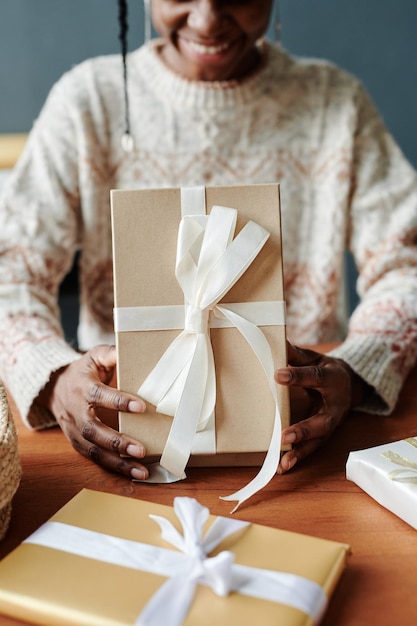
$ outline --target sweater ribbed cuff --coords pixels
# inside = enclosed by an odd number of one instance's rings
[[[369,413],[382,414],[389,414],[394,408],[404,381],[395,367],[394,357],[391,347],[382,341],[378,342],[375,336],[354,336],[348,338],[338,347],[327,354],[343,360],[373,389],[373,393],[365,399],[361,405],[355,408]]]
[[[47,410],[34,403],[34,401],[49,380],[52,373],[80,358],[80,354],[59,338],[57,338],[34,344],[29,342],[20,352],[15,367],[8,371],[7,387],[14,399],[18,410],[25,424],[31,428],[42,429],[56,425],[54,418]]]

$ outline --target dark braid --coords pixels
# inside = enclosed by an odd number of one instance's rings
[[[126,60],[127,54],[127,44],[128,22],[128,5],[127,0],[118,0],[118,4],[119,38],[121,46],[123,69],[124,92],[125,114],[125,128],[124,135],[129,140],[131,135],[130,130],[129,95],[128,97],[127,64]],[[126,144],[131,143],[131,142],[127,140]]]

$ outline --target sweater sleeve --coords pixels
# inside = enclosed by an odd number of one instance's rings
[[[79,358],[79,354],[65,342],[61,325],[57,296],[60,283],[70,268],[79,242],[80,217],[77,166],[77,152],[71,108],[67,97],[68,79],[61,80],[51,92],[38,119],[35,123],[21,158],[4,186],[0,200],[0,375],[13,397],[23,419],[28,426],[39,429],[55,424],[54,417],[37,405],[35,400],[53,372]]]
[[[375,391],[359,409],[375,413],[389,413],[394,407],[405,378],[417,359],[417,176],[386,129],[368,96],[360,89],[358,95],[357,124],[353,156],[350,216],[350,246],[360,273],[357,286],[360,302],[350,320],[347,339],[330,354],[345,360]]]

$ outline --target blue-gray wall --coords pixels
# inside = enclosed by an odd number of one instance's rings
[[[417,166],[417,0],[281,0],[282,37],[285,47],[296,54],[323,57],[333,60],[362,79],[382,114],[388,126],[409,159]],[[29,130],[53,82],[66,70],[86,57],[119,51],[116,0],[0,0],[0,132],[24,132]],[[143,38],[143,13],[141,0],[130,0],[130,47],[140,44]]]

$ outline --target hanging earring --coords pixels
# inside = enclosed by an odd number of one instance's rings
[[[152,35],[152,31],[151,8],[151,0],[143,0],[144,10],[144,39],[147,44],[151,39]]]
[[[274,43],[279,47],[281,47],[282,41],[281,34],[282,36],[281,29],[281,20],[280,11],[279,0],[274,0],[273,9],[273,21],[274,39]]]

